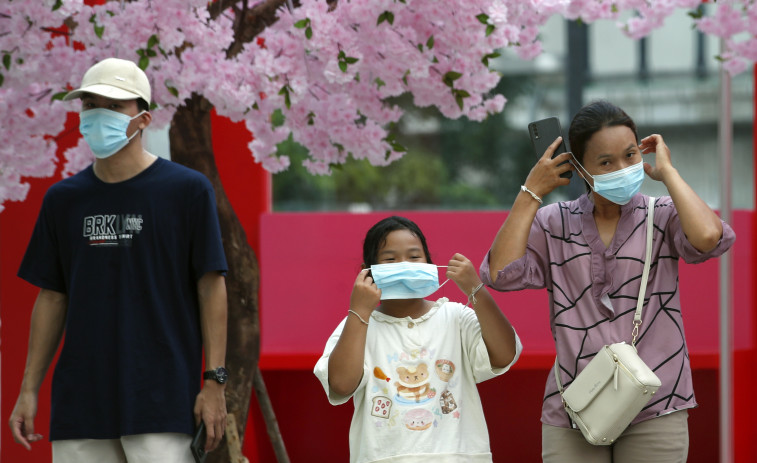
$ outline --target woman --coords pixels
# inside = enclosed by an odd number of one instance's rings
[[[688,450],[687,408],[696,407],[678,289],[678,257],[689,263],[698,263],[722,254],[732,245],[735,235],[682,179],[671,163],[670,152],[660,135],[651,135],[638,142],[635,123],[623,110],[603,100],[583,106],[571,123],[568,137],[574,153],[563,153],[551,158],[561,139],[550,146],[531,171],[481,267],[482,280],[496,290],[507,291],[546,287],[549,293],[550,322],[558,356],[562,383],[566,388],[603,345],[630,340],[646,245],[645,223],[649,198],[638,193],[645,174],[666,186],[670,196],[656,199],[652,259],[641,328],[636,343],[640,356],[662,381],[662,387],[612,446],[594,446],[586,442],[579,430],[573,429],[558,392],[552,370],[548,376],[542,412],[542,454],[544,462],[628,462],[633,461],[686,462]],[[541,197],[570,181],[559,174],[573,169],[586,181],[588,192],[577,200],[553,204],[540,209]],[[642,154],[655,153],[655,166],[642,162]]]

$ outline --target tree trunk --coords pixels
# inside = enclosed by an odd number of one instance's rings
[[[224,248],[229,268],[226,278],[228,301],[228,337],[226,359],[226,366],[230,373],[230,378],[226,388],[227,407],[230,418],[234,420],[240,437],[239,446],[246,426],[254,375],[256,371],[260,352],[260,331],[258,309],[259,268],[254,252],[247,242],[246,234],[231,205],[221,183],[214,158],[210,114],[213,106],[203,97],[194,94],[174,115],[169,132],[172,160],[203,173],[213,183]],[[225,438],[220,447],[208,455],[207,463],[231,462],[228,443]]]

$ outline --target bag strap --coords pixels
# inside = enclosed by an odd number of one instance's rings
[[[556,355],[555,361],[554,368],[553,368],[557,386],[560,394],[562,397],[563,391],[563,387],[560,376],[559,371],[559,364],[557,356]],[[563,398],[563,402],[564,404],[564,400]]]
[[[653,222],[655,198],[650,196],[648,204],[646,234],[646,248],[644,264],[639,294],[633,323],[632,338],[631,344],[635,347],[635,343],[639,332],[639,327],[642,322],[641,318],[646,290],[651,263],[652,240],[654,231],[653,226]]]
[[[632,346],[635,346],[635,342],[638,335],[641,318],[648,279],[648,275],[651,267],[651,258],[653,231],[653,219],[654,213],[655,197],[649,197],[646,227],[646,245],[644,265],[639,295],[633,323],[634,327],[632,331]],[[553,369],[559,393],[563,395],[563,387],[559,372],[559,363],[556,355]]]

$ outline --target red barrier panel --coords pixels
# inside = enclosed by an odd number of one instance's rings
[[[362,261],[362,240],[367,228],[392,212],[365,214],[314,213],[304,214],[265,214],[261,221],[261,285],[264,290],[261,301],[263,354],[261,364],[284,440],[292,461],[346,461],[348,457],[348,431],[353,407],[349,404],[337,407],[329,406],[324,391],[311,371],[328,337],[347,312],[351,288]],[[494,293],[495,299],[514,325],[524,345],[523,355],[510,373],[479,385],[490,433],[495,461],[540,462],[540,410],[545,380],[553,363],[554,348],[549,328],[546,291],[529,290],[512,293]],[[689,462],[710,463],[718,459],[718,388],[718,260],[712,260],[698,266],[681,263],[680,280],[681,298],[699,408],[690,413],[691,446]],[[749,362],[754,356],[755,299],[751,287],[755,277],[753,269],[754,212],[735,211],[733,225],[738,236],[732,252],[734,269],[734,327],[736,404],[751,403]],[[426,236],[434,264],[444,265],[456,251],[479,264],[506,215],[501,212],[400,212],[418,223]],[[266,435],[257,433],[258,461],[274,461]],[[431,297],[445,296],[463,302],[466,296],[451,282]],[[737,428],[741,433],[754,432],[755,426],[744,412],[737,415]],[[743,442],[736,450],[737,461],[751,461],[753,443]],[[263,426],[256,411],[256,429]]]

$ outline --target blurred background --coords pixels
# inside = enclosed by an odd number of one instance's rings
[[[414,210],[477,210],[508,209],[536,159],[526,129],[528,122],[550,116],[559,116],[566,137],[571,118],[583,104],[595,99],[607,99],[621,107],[636,121],[640,137],[660,132],[673,153],[673,162],[686,181],[712,207],[719,208],[717,124],[719,116],[719,62],[714,58],[719,52],[719,41],[694,30],[688,13],[681,11],[646,39],[632,41],[610,20],[587,25],[554,16],[542,30],[544,52],[532,61],[524,61],[507,49],[490,66],[503,74],[497,91],[509,99],[503,112],[480,123],[462,119],[449,121],[433,109],[413,109],[411,98],[395,101],[408,111],[395,129],[397,140],[409,150],[404,158],[383,169],[352,159],[328,176],[310,176],[299,161],[304,158],[304,148],[289,140],[278,147],[293,158],[289,171],[273,175],[273,211],[342,211],[363,212],[395,209]],[[754,193],[752,136],[754,76],[748,71],[733,78],[733,209],[754,209]],[[570,187],[553,192],[546,202],[576,198],[585,188],[575,177]],[[657,196],[665,194],[664,186],[648,179],[641,192]]]

